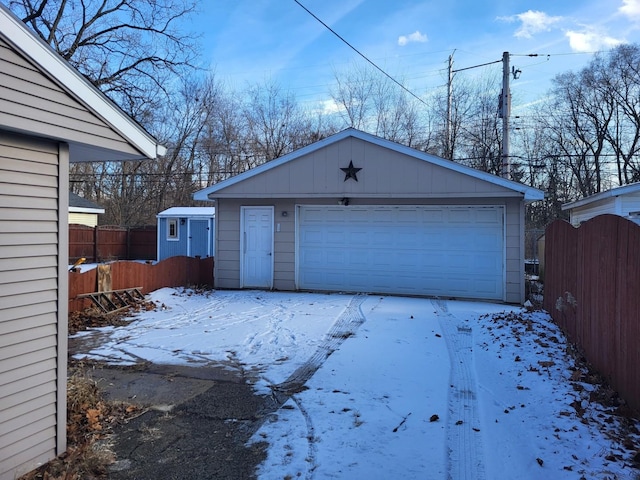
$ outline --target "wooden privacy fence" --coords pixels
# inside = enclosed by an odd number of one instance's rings
[[[600,215],[575,228],[565,221],[556,221],[547,228],[545,236],[545,261],[544,306],[559,326],[564,329],[569,339],[581,349],[588,361],[633,408],[640,409],[640,226],[619,216],[611,215]]]
[[[117,290],[141,287],[141,292],[145,294],[164,287],[191,286],[195,285],[213,287],[213,274],[214,260],[212,256],[203,259],[183,256],[169,258],[155,264],[127,261],[122,261],[110,263],[111,273],[111,290]],[[95,268],[82,273],[69,272],[69,312],[79,311],[91,306],[91,300],[86,298],[78,299],[78,295],[96,292],[98,291],[97,278],[97,270]]]
[[[72,223],[69,227],[69,261],[74,262],[80,258],[86,258],[89,263],[113,260],[151,260],[156,259],[157,249],[157,231],[156,226],[130,227],[108,226],[101,226],[91,227]]]

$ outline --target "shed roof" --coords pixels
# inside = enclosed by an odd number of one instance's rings
[[[210,200],[217,192],[300,158],[321,149],[351,137],[373,144],[458,173],[522,194],[526,201],[535,201],[544,199],[544,193],[540,190],[456,163],[370,134],[353,128],[349,128],[340,132],[314,143],[240,174],[196,192],[194,196],[194,200]]]
[[[591,195],[579,200],[567,203],[562,205],[562,210],[568,210],[588,205],[592,203],[610,198],[640,193],[640,182],[633,183]]]
[[[210,218],[215,216],[215,207],[172,207],[159,213],[156,217],[193,217],[197,216],[202,217],[206,217]]]
[[[34,33],[4,5],[0,3],[0,36],[16,50],[28,59],[50,78],[58,84],[71,96],[81,103],[90,111],[104,120],[128,142],[140,152],[137,159],[148,158],[153,159],[166,153],[166,148],[159,144],[156,140],[48,45]],[[97,160],[134,159],[130,154],[124,155],[121,151],[118,159],[118,153],[102,149],[100,151],[93,146],[70,142],[70,161],[89,160]],[[0,125],[5,128],[12,129],[12,125]]]

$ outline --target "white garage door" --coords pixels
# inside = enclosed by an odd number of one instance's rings
[[[499,300],[503,300],[504,280],[504,207],[496,206],[300,206],[298,212],[298,285],[299,289],[429,295]]]

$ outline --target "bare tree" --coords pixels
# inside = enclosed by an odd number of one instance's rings
[[[348,71],[335,73],[336,85],[330,92],[334,102],[338,107],[344,126],[356,128],[405,145],[425,150],[428,143],[425,139],[429,136],[425,126],[428,115],[426,102],[411,95],[400,87],[402,81],[394,82],[362,63],[355,63]]]
[[[500,120],[497,112],[500,84],[496,75],[487,74],[473,80],[462,76],[456,78],[451,88],[451,108],[449,125],[447,119],[448,92],[442,90],[435,92],[431,99],[431,109],[436,118],[436,145],[434,153],[480,170],[499,175],[501,171],[501,148],[502,144]]]
[[[219,96],[206,124],[202,147],[204,160],[200,167],[200,175],[202,187],[219,182],[247,170],[246,161],[252,154],[246,141],[246,122],[242,111],[243,107],[237,95],[227,92]]]
[[[248,89],[243,113],[247,130],[247,140],[253,152],[253,156],[247,164],[249,168],[274,159],[308,144],[308,137],[312,131],[309,116],[301,109],[292,93],[284,91],[276,82],[266,82],[265,84],[252,86]]]
[[[355,63],[348,72],[334,73],[337,84],[330,92],[334,101],[339,108],[339,113],[343,120],[345,126],[355,128],[361,130],[368,130],[368,125],[370,116],[371,100],[374,83],[370,70],[365,66]]]
[[[610,101],[615,110],[606,137],[616,161],[618,181],[620,185],[640,181],[640,162],[637,157],[640,152],[640,47],[636,45],[620,45],[609,54],[608,58],[598,55],[588,68],[594,78],[602,97]]]
[[[603,94],[593,71],[586,69],[578,74],[570,72],[559,75],[554,79],[553,96],[553,103],[547,106],[545,113],[545,127],[549,141],[553,144],[561,160],[572,171],[578,196],[587,196],[601,191],[603,186],[603,156],[606,152],[608,130],[614,115],[615,107],[611,97]]]
[[[499,81],[496,75],[486,75],[466,84],[467,91],[463,96],[467,103],[464,109],[466,116],[458,120],[461,124],[457,136],[459,161],[467,165],[492,174],[500,175],[502,168],[502,132],[501,121],[498,116]],[[459,103],[458,99],[454,103]]]
[[[194,36],[180,31],[180,25],[195,9],[195,0],[10,0],[7,5],[48,44],[104,92],[117,102],[124,110],[146,126],[145,117],[153,107],[157,107],[158,92],[166,91],[167,79],[171,76],[184,72],[185,67],[190,68],[198,53]]]

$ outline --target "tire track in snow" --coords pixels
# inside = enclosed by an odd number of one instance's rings
[[[315,432],[315,428],[311,417],[307,410],[303,406],[301,401],[295,396],[291,396],[291,400],[295,403],[298,409],[301,413],[305,421],[307,432],[308,451],[306,459],[307,466],[309,465],[305,479],[308,480],[312,480],[317,466],[317,450]]]
[[[354,334],[360,325],[364,324],[365,318],[360,308],[366,297],[365,295],[355,295],[345,309],[328,331],[323,340],[314,353],[304,364],[299,367],[282,383],[275,385],[271,385],[273,402],[272,407],[276,411],[290,399],[294,402],[298,410],[304,419],[307,432],[308,453],[306,458],[308,467],[305,477],[306,480],[312,480],[317,466],[317,443],[316,433],[312,418],[300,399],[294,394],[303,390],[306,383],[324,363],[331,354],[341,346],[344,341]]]
[[[449,414],[447,420],[447,446],[448,458],[447,467],[449,480],[485,480],[485,475],[483,450],[480,432],[473,429],[479,429],[479,408],[476,394],[477,390],[477,384],[474,369],[472,329],[449,312],[446,300],[435,299],[431,301],[435,308],[448,348],[451,366],[449,399]]]
[[[291,395],[300,391],[304,385],[322,365],[331,354],[348,338],[353,335],[358,328],[365,320],[360,308],[365,299],[365,295],[356,295],[351,300],[349,304],[344,311],[328,331],[323,341],[316,349],[313,355],[302,365],[295,370],[286,380],[279,384],[271,387],[278,397],[283,396],[285,400]]]

